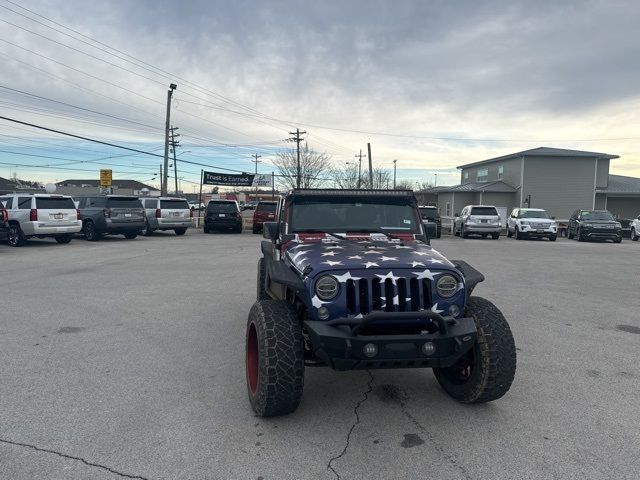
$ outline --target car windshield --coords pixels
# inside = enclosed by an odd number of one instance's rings
[[[427,219],[434,218],[438,216],[438,213],[436,208],[419,208],[421,216],[423,219]]]
[[[290,226],[292,232],[316,231],[333,232],[352,232],[357,231],[366,232],[387,231],[391,233],[397,232],[420,233],[419,227],[416,223],[417,219],[415,208],[409,204],[406,198],[399,199],[391,198],[360,198],[339,197],[322,199],[306,198],[296,200],[292,208]]]
[[[548,219],[550,218],[546,211],[540,210],[535,211],[527,210],[521,210],[519,213],[518,218],[543,218]]]
[[[581,211],[581,219],[586,220],[599,220],[614,221],[613,216],[607,211]]]
[[[277,204],[275,203],[259,203],[257,206],[256,210],[259,211],[275,212],[276,210]]]
[[[36,208],[41,209],[75,209],[76,207],[72,199],[71,198],[57,197],[36,197]]]
[[[232,202],[210,202],[207,207],[207,212],[224,213],[229,213],[236,212],[237,210],[236,204]]]
[[[160,203],[160,208],[163,209],[189,209],[189,206],[186,200],[161,200]]]
[[[139,199],[134,197],[109,197],[107,201],[107,206],[110,208],[142,208],[142,205]]]
[[[479,215],[496,216],[498,215],[496,209],[493,207],[473,207],[471,210],[470,215]]]

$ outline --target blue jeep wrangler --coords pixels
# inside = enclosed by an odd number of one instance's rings
[[[463,261],[450,261],[431,247],[423,226],[415,197],[411,191],[322,189],[318,190],[292,190],[279,201],[276,222],[265,222],[257,278],[257,299],[249,314],[246,335],[246,372],[249,400],[257,416],[274,416],[294,412],[302,398],[305,366],[328,366],[336,370],[398,368],[432,368],[438,382],[451,397],[465,403],[489,402],[501,397],[510,389],[516,370],[516,350],[510,327],[501,312],[489,301],[470,294],[484,276]]]

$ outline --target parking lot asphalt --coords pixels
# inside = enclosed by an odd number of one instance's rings
[[[255,280],[260,238],[249,233],[204,235],[190,230],[184,238],[168,233],[129,241],[116,236],[93,244],[77,238],[69,245],[59,245],[51,240],[34,240],[21,249],[0,245],[2,280],[0,313],[0,479],[101,479],[124,478],[165,479],[605,479],[636,479],[640,470],[640,314],[640,244],[624,241],[621,245],[594,243],[470,239],[444,238],[432,244],[451,259],[465,259],[487,276],[475,293],[493,300],[509,319],[518,346],[518,370],[510,393],[492,404],[469,406],[458,404],[445,395],[429,370],[383,370],[340,373],[321,368],[307,368],[303,401],[294,415],[271,419],[254,418],[247,400],[244,367],[244,325],[255,296]]]

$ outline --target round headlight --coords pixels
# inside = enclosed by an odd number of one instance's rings
[[[337,295],[338,291],[338,281],[334,277],[329,275],[325,275],[319,279],[316,283],[315,290],[318,297],[322,300],[331,300]]]
[[[456,292],[458,288],[458,282],[456,278],[450,275],[442,275],[436,283],[436,287],[438,295],[442,297],[447,298],[453,296]]]

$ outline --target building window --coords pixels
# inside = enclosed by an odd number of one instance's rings
[[[499,165],[501,166],[498,166],[498,179],[503,179],[504,168],[503,165]]]
[[[470,172],[466,171],[464,173],[464,183],[468,183],[469,173]]]
[[[450,217],[451,215],[451,203],[447,202],[446,205],[445,210],[446,214],[445,215],[446,217]]]
[[[477,171],[477,182],[486,182],[488,179],[488,169],[481,169]]]

